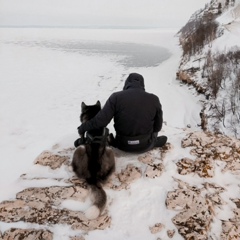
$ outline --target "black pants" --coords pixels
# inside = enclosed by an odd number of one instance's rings
[[[143,135],[135,137],[129,137],[121,136],[117,135],[113,142],[113,144],[109,144],[124,151],[129,152],[141,153],[146,152],[154,148],[155,147],[161,147],[167,142],[167,138],[168,137],[164,136],[157,137],[158,133],[153,133],[151,134]]]
[[[146,152],[154,148],[155,147],[161,147],[167,142],[167,138],[168,137],[164,136],[157,137],[158,133],[152,133],[154,134],[147,135],[143,135],[139,137],[120,137],[118,134],[116,138],[114,138],[113,134],[109,134],[108,140],[108,144],[111,146],[118,148],[123,151],[130,152],[141,153]],[[80,138],[79,138],[74,142],[74,146],[77,147],[80,145],[85,144],[84,139]],[[128,141],[130,141],[130,144],[128,144]]]

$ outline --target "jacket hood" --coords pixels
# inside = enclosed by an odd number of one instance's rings
[[[125,90],[129,88],[137,88],[145,90],[144,81],[144,80],[143,76],[137,73],[131,73],[126,80],[125,83],[123,90]]]

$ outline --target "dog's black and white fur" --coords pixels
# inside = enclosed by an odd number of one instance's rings
[[[107,147],[106,144],[107,137],[103,133],[105,128],[93,130],[88,132],[85,140],[85,144],[78,147],[73,154],[72,165],[73,170],[80,179],[84,179],[89,184],[91,191],[91,197],[93,204],[85,213],[86,217],[90,219],[96,218],[100,215],[104,208],[106,204],[107,198],[105,191],[103,189],[101,184],[108,179],[111,174],[115,169],[115,161],[114,154],[111,148]],[[89,120],[95,116],[101,109],[101,105],[99,101],[94,105],[87,105],[84,103],[82,103],[82,112],[80,118],[81,122],[85,122]],[[85,136],[80,136],[83,138]]]

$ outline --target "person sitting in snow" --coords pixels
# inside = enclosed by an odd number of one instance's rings
[[[162,147],[167,141],[167,136],[162,136],[158,137],[158,132],[162,129],[163,117],[162,107],[158,97],[145,91],[144,80],[143,76],[137,73],[131,73],[126,80],[122,91],[113,93],[108,99],[102,110],[93,118],[90,120],[81,124],[78,128],[78,133],[82,136],[85,132],[107,126],[114,117],[114,126],[116,133],[115,139],[113,134],[109,134],[110,138],[109,144],[126,152],[145,152],[155,147]],[[75,141],[74,145],[76,147],[83,143],[83,139],[80,138]]]

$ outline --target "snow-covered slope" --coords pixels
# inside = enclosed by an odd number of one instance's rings
[[[204,9],[193,15],[190,20],[182,30],[180,34],[180,40],[184,49],[182,60],[178,74],[179,78],[186,82],[191,83],[195,86],[198,91],[205,94],[206,98],[202,113],[202,125],[203,129],[222,133],[240,138],[240,117],[239,113],[240,109],[240,73],[239,69],[240,59],[240,1],[235,1],[222,1],[211,1],[211,3],[206,5]],[[196,50],[196,42],[203,40]],[[204,29],[204,36],[198,29]],[[193,47],[191,47],[191,37],[193,41]]]

